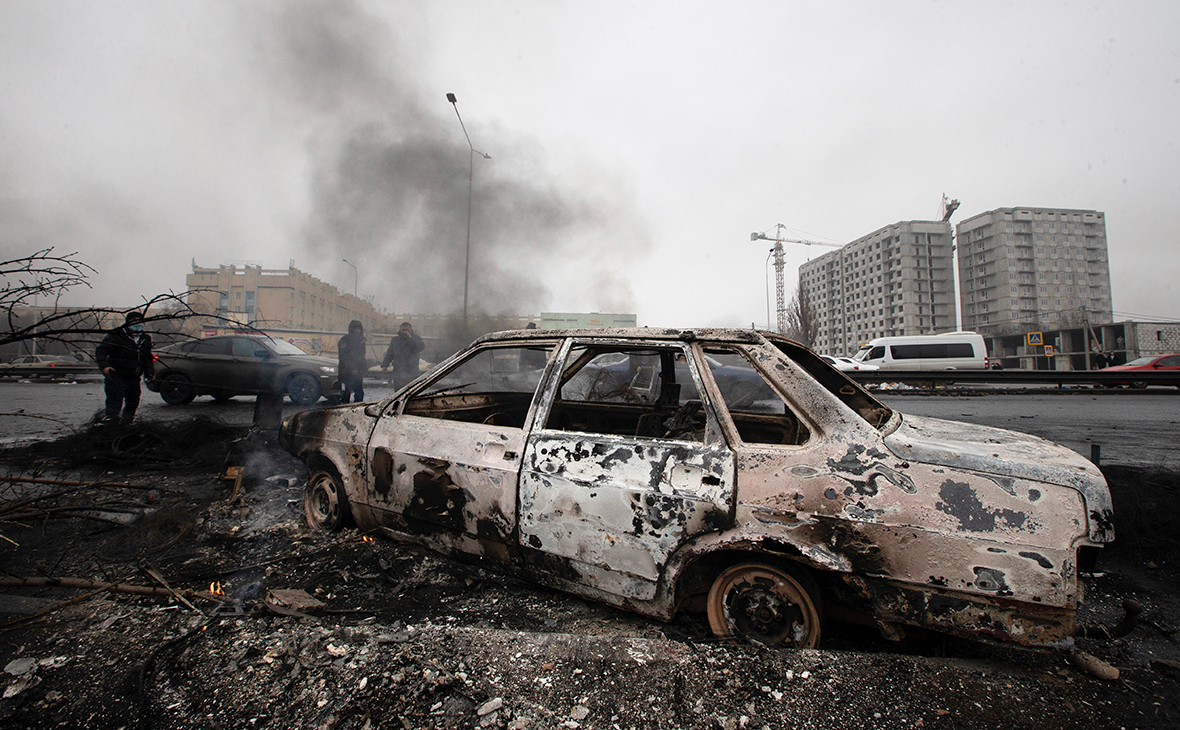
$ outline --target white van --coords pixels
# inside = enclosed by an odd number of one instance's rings
[[[979,333],[962,331],[935,335],[921,336],[887,337],[875,339],[861,347],[853,359],[859,362],[876,365],[881,369],[914,370],[987,369],[989,365],[983,338]]]

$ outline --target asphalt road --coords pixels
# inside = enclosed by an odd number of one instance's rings
[[[1162,388],[1143,391],[1113,391],[1070,390],[1041,394],[1006,393],[972,396],[878,394],[885,404],[901,412],[1004,428],[1036,435],[1062,444],[1089,458],[1093,444],[1100,446],[1101,463],[1180,469],[1180,450],[1176,447],[1180,432],[1180,393]]]
[[[1102,462],[1180,469],[1180,450],[1174,447],[1180,431],[1180,393],[1163,388],[1143,391],[1102,391],[1074,390],[1045,393],[1006,393],[965,396],[879,393],[884,403],[902,412],[994,426],[1033,434],[1061,443],[1089,458],[1092,444],[1100,445]],[[101,379],[68,383],[42,382],[0,382],[0,444],[24,438],[41,438],[64,434],[87,423],[101,409],[104,398]],[[203,414],[234,424],[249,424],[253,416],[253,398],[241,397],[220,404],[205,396],[186,406],[167,406],[158,395],[144,390],[138,417],[149,421]],[[376,400],[393,394],[390,385],[366,383],[366,397]],[[284,401],[285,414],[302,409]]]

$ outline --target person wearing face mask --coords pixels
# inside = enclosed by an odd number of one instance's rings
[[[141,391],[140,384],[141,376],[149,378],[153,377],[152,345],[150,336],[143,331],[144,315],[136,310],[127,314],[123,325],[107,334],[96,349],[96,360],[105,380],[105,409],[103,421],[117,421],[122,410],[122,424],[131,423],[139,403]]]

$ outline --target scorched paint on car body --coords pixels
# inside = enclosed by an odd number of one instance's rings
[[[1100,472],[1078,455],[1053,443],[1011,432],[897,414],[803,346],[772,334],[738,330],[515,331],[486,336],[387,400],[296,414],[283,423],[282,445],[305,460],[311,473],[305,511],[312,526],[335,529],[349,515],[359,525],[447,553],[488,559],[545,584],[665,620],[684,607],[705,607],[715,632],[796,646],[817,646],[826,614],[870,622],[894,639],[909,625],[1039,647],[1070,648],[1080,599],[1078,555],[1112,540],[1110,495]]]

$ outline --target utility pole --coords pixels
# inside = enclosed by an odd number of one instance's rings
[[[790,239],[781,237],[785,227],[782,223],[776,225],[776,236],[772,238],[767,236],[764,232],[754,232],[750,234],[750,241],[766,240],[774,242],[776,246],[772,249],[774,256],[774,265],[776,277],[776,293],[777,333],[786,334],[787,320],[784,271],[785,265],[782,243],[796,243],[810,246],[815,245],[837,248],[841,248],[842,244],[836,244],[799,239]]]

